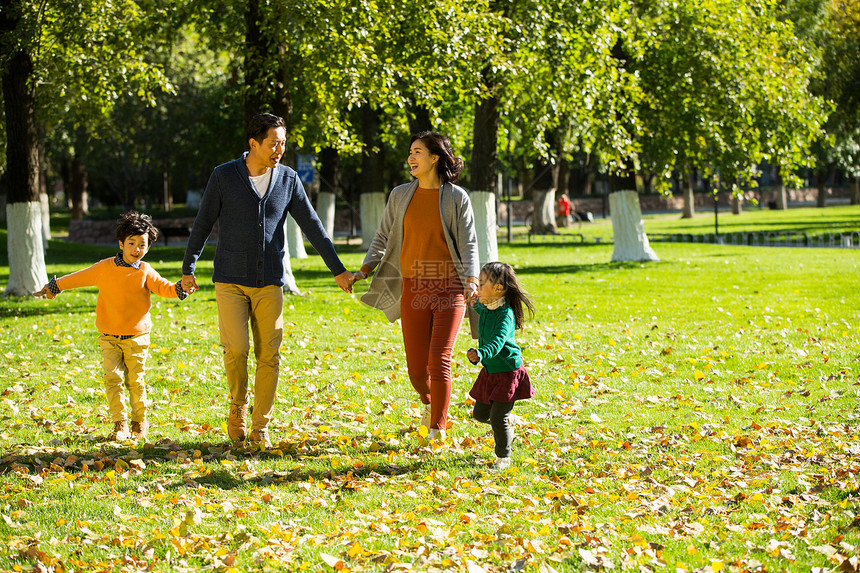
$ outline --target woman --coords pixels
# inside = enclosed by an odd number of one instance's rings
[[[365,279],[376,269],[368,291],[361,299],[365,303],[384,312],[390,322],[400,318],[410,380],[425,408],[420,423],[428,429],[428,440],[444,440],[452,383],[450,366],[452,353],[468,301],[477,293],[478,249],[471,203],[467,192],[455,184],[463,167],[462,160],[454,156],[448,138],[435,132],[422,132],[411,136],[408,164],[413,182],[395,187],[391,192],[379,227],[359,271],[354,274],[356,280]]]

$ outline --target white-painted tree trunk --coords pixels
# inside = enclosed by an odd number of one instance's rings
[[[319,217],[326,232],[330,238],[334,238],[335,209],[336,201],[336,194],[329,192],[319,192],[317,201],[316,210],[318,217]]]
[[[495,193],[483,191],[471,191],[470,196],[474,215],[479,253],[479,261],[480,267],[489,262],[498,261],[496,203]]]
[[[360,214],[362,238],[362,248],[366,249],[369,248],[381,221],[382,216],[385,206],[385,193],[374,192],[372,193],[362,193],[360,196]]]
[[[288,215],[286,228],[287,252],[291,258],[304,259],[308,257],[305,249],[303,236],[301,229],[292,216]]]
[[[42,224],[42,211],[40,202],[20,202],[7,204],[6,209],[8,234],[7,243],[9,266],[9,279],[5,292],[7,296],[25,296],[41,289],[48,281],[45,263]]]
[[[639,201],[639,194],[635,191],[620,191],[609,194],[609,199],[614,239],[614,249],[611,261],[659,261],[658,255],[651,249],[644,228]]]
[[[556,212],[555,189],[551,189],[546,191],[535,191],[533,202],[534,207],[532,232],[536,234],[553,234],[557,232],[556,223]]]
[[[47,242],[51,239],[50,218],[50,213],[49,198],[47,193],[39,193],[41,216],[42,229],[43,245],[46,250],[48,244]]]
[[[300,296],[301,292],[296,283],[291,267],[289,251],[287,250],[285,253],[283,260],[283,264],[285,272],[285,283],[283,288],[284,292]]]

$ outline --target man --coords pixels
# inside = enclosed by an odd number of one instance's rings
[[[249,320],[253,337],[257,366],[254,383],[254,399],[251,426],[247,441],[262,448],[271,448],[267,427],[272,417],[277,386],[282,326],[285,236],[284,229],[287,214],[292,215],[335,277],[338,286],[348,293],[352,290],[353,275],[345,269],[312,206],[295,171],[279,163],[287,145],[284,119],[270,114],[260,114],[251,119],[247,129],[250,150],[237,159],[215,168],[206,187],[188,242],[183,263],[182,287],[189,293],[198,289],[194,274],[196,263],[216,222],[219,226],[213,273],[218,311],[220,336],[230,397],[227,434],[236,446],[245,441],[248,395]]]

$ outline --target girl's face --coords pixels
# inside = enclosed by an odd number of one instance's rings
[[[481,273],[479,277],[478,293],[477,293],[479,301],[485,304],[504,296],[504,290],[501,284],[493,283],[485,273]]]
[[[436,174],[436,167],[439,157],[438,155],[431,154],[425,144],[420,140],[416,140],[411,145],[407,161],[412,176],[419,179],[428,175]]]

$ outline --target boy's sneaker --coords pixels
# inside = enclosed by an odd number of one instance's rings
[[[108,437],[109,440],[114,441],[124,441],[129,439],[130,435],[127,422],[124,420],[114,422],[114,428],[112,433]]]
[[[241,405],[231,404],[228,416],[227,429],[228,436],[234,445],[238,446],[245,440],[246,434],[246,426],[247,410],[246,405]]]
[[[490,471],[495,472],[503,472],[509,468],[511,464],[510,458],[508,457],[501,458],[497,457],[494,463],[490,467]]]
[[[272,444],[268,436],[268,429],[261,429],[259,430],[252,430],[247,439],[249,444],[257,446],[262,449],[271,449]]]
[[[140,439],[145,439],[147,435],[149,427],[149,422],[145,419],[141,421],[132,421],[131,426],[131,432],[133,437]]]

